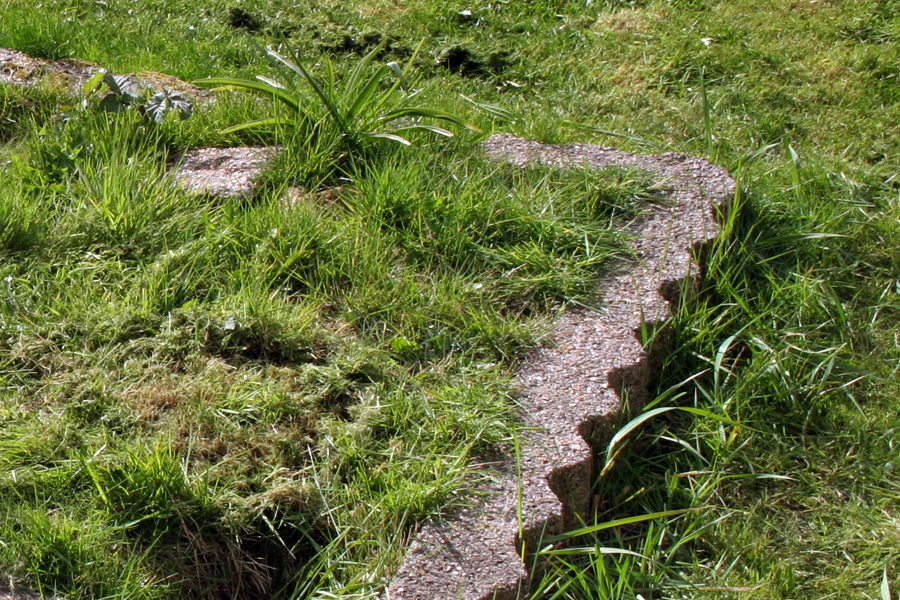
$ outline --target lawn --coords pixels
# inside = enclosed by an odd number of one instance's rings
[[[498,2],[456,5],[416,0],[324,2],[262,0],[6,1],[0,4],[0,46],[48,58],[78,57],[120,73],[151,70],[193,80],[263,76],[286,84],[303,110],[263,95],[224,93],[183,121],[173,115],[158,124],[134,110],[102,112],[97,97],[84,103],[50,87],[0,86],[0,570],[15,585],[69,598],[375,598],[383,591],[417,523],[470,499],[473,460],[512,441],[517,414],[512,374],[561,309],[595,302],[590,290],[625,250],[619,224],[655,199],[654,182],[638,172],[526,169],[492,163],[478,149],[483,136],[501,131],[547,142],[592,142],[640,153],[685,152],[727,167],[738,182],[738,194],[721,216],[723,231],[709,253],[702,290],[673,316],[676,348],[653,383],[661,405],[702,408],[717,419],[671,410],[638,426],[595,484],[596,521],[563,552],[548,552],[532,584],[533,598],[882,598],[900,588],[900,450],[894,443],[900,410],[898,318],[900,314],[900,160],[900,4],[894,1],[796,1]],[[285,147],[251,198],[190,195],[174,185],[166,163],[185,149],[243,144]],[[266,56],[268,46],[304,68],[325,94],[352,89],[358,64],[364,81],[386,63],[397,62],[411,88],[395,87],[395,70],[386,69],[356,110],[337,114],[300,73]],[[400,96],[425,111],[377,121]],[[417,123],[448,129],[393,131],[413,144],[372,136]],[[608,527],[610,521],[663,512],[659,519]]]

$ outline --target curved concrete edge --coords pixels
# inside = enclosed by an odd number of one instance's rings
[[[522,434],[519,461],[510,455],[492,464],[496,478],[481,490],[483,499],[475,506],[443,520],[424,523],[384,595],[385,600],[517,600],[527,593],[528,570],[521,559],[538,550],[541,538],[590,522],[593,453],[609,436],[624,401],[635,411],[646,403],[648,377],[666,351],[666,321],[683,285],[700,277],[696,251],[719,233],[713,210],[733,197],[735,183],[727,171],[706,161],[679,154],[641,156],[592,145],[547,145],[502,134],[490,137],[483,145],[488,157],[522,166],[539,163],[561,167],[582,166],[590,168],[621,166],[649,172],[670,190],[670,202],[650,207],[649,213],[633,222],[628,229],[633,236],[630,261],[603,281],[598,290],[602,311],[574,310],[563,314],[556,323],[553,344],[540,349],[519,373]],[[654,332],[651,345],[642,341],[647,332]]]
[[[43,596],[39,592],[15,590],[9,588],[0,587],[0,600],[42,600],[49,597]]]

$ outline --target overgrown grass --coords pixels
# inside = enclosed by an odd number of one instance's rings
[[[588,302],[591,283],[624,243],[608,225],[639,210],[652,184],[635,173],[521,171],[484,162],[470,137],[343,155],[335,139],[220,132],[230,125],[273,115],[271,104],[225,96],[187,121],[154,127],[132,114],[96,115],[42,88],[18,90],[0,86],[0,381],[0,570],[28,586],[74,598],[375,596],[400,556],[411,523],[465,499],[469,460],[510,437],[515,407],[508,378],[519,355],[539,339],[548,319],[566,302]],[[750,598],[878,597],[884,571],[897,590],[896,465],[898,260],[897,120],[898,8],[894,2],[539,2],[456,6],[425,1],[313,3],[257,2],[28,3],[7,0],[0,23],[0,45],[48,57],[77,56],[122,72],[152,69],[191,79],[266,73],[261,48],[269,43],[298,56],[319,78],[328,55],[344,71],[383,42],[378,61],[405,61],[424,38],[414,69],[421,102],[466,116],[488,132],[500,128],[546,141],[593,140],[643,152],[676,150],[707,156],[735,173],[742,194],[723,215],[724,231],[711,254],[703,290],[675,317],[676,349],[657,383],[662,402],[698,407],[721,420],[667,411],[633,433],[597,485],[596,524],[567,546],[548,551],[546,572],[533,585],[535,598],[731,597]],[[185,195],[165,175],[166,160],[188,147],[274,141],[287,147],[253,199],[225,201]],[[460,94],[507,109],[511,121],[474,109]]]
[[[374,592],[396,560],[407,526],[463,498],[470,460],[508,438],[515,409],[508,378],[518,356],[538,341],[546,317],[569,301],[585,301],[600,268],[624,246],[610,223],[634,214],[650,193],[646,180],[622,170],[602,174],[502,167],[472,153],[467,142],[367,152],[322,171],[341,188],[286,192],[287,183],[310,183],[299,148],[289,147],[266,184],[252,199],[225,200],[186,195],[164,171],[172,147],[169,133],[128,112],[112,116],[77,110],[24,133],[2,178],[3,260],[3,418],[0,498],[5,509],[0,560],[11,575],[69,597],[255,597],[345,590],[358,580]],[[97,534],[77,537],[79,527]]]
[[[728,213],[724,231],[712,252],[703,291],[676,319],[677,348],[662,376],[659,403],[694,407],[712,414],[706,418],[670,412],[649,421],[628,439],[597,484],[598,523],[573,543],[578,551],[548,552],[551,567],[541,586],[548,597],[625,598],[659,592],[665,597],[774,598],[879,597],[885,568],[892,583],[895,579],[896,517],[892,508],[897,492],[893,449],[896,349],[884,334],[894,329],[892,259],[884,260],[883,239],[895,226],[896,190],[875,178],[866,182],[832,177],[825,169],[809,165],[801,170],[799,188],[778,188],[759,178],[744,182],[744,193]],[[778,205],[795,207],[800,195],[805,219],[779,214]],[[647,514],[662,514],[650,523],[626,521]],[[627,524],[607,530],[605,522],[624,518]],[[612,549],[626,549],[636,554],[605,554]]]

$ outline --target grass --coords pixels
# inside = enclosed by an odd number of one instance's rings
[[[469,460],[507,439],[514,414],[509,375],[517,357],[535,343],[549,314],[568,301],[585,300],[598,271],[623,246],[609,219],[634,212],[649,193],[646,182],[624,171],[599,174],[497,166],[471,153],[466,142],[408,149],[384,148],[340,163],[340,189],[328,204],[312,193],[289,200],[283,185],[303,176],[302,147],[285,150],[285,180],[272,178],[253,199],[220,200],[185,194],[163,170],[170,150],[167,131],[152,127],[136,114],[77,113],[27,130],[10,149],[14,159],[3,177],[4,380],[3,478],[0,495],[11,516],[3,521],[1,560],[12,575],[70,597],[241,597],[342,589],[361,579],[374,591],[400,555],[397,532],[465,497]],[[80,526],[98,534],[73,540]]]
[[[271,133],[222,130],[278,111],[265,101],[227,97],[185,121],[154,127],[129,112],[110,116],[81,109],[53,89],[0,87],[0,381],[0,566],[15,582],[70,598],[375,597],[398,560],[413,523],[466,500],[472,458],[512,439],[515,404],[509,376],[561,306],[588,300],[592,283],[624,245],[611,223],[634,214],[652,195],[652,184],[635,173],[512,169],[488,163],[474,149],[474,133],[447,140],[416,137],[410,149],[387,142],[347,154],[334,131],[314,138],[277,131],[286,152],[249,201],[188,196],[172,186],[163,166],[174,152],[203,145],[272,142]],[[269,75],[261,48],[271,43],[323,78],[329,57],[343,74],[383,43],[377,62],[410,60],[421,103],[464,116],[487,132],[502,130],[550,142],[593,141],[642,152],[680,151],[707,157],[732,170],[741,192],[723,215],[723,233],[711,250],[702,291],[675,314],[676,347],[655,384],[660,406],[691,406],[717,418],[668,410],[633,430],[596,486],[596,520],[567,545],[549,549],[532,595],[536,598],[882,598],[882,577],[898,590],[896,413],[898,236],[898,8],[894,2],[544,2],[448,6],[431,2],[247,3],[157,1],[83,4],[60,0],[41,4],[5,1],[0,44],[46,57],[77,56],[122,72],[150,69],[190,79]],[[461,95],[508,110],[509,119],[474,108]],[[295,204],[283,199],[289,185],[306,191]]]
[[[763,179],[743,187],[756,192],[741,196],[711,257],[705,288],[696,303],[677,317],[678,348],[661,383],[663,401],[679,390],[681,402],[733,420],[658,418],[636,435],[598,486],[604,521],[620,515],[688,509],[686,516],[671,516],[652,526],[596,536],[594,547],[627,547],[644,556],[607,559],[604,570],[623,570],[624,588],[604,591],[602,597],[623,597],[653,589],[689,597],[766,598],[877,596],[883,568],[892,573],[895,517],[891,509],[897,490],[893,472],[893,374],[896,360],[884,344],[883,332],[894,327],[884,308],[889,292],[879,280],[894,268],[880,259],[885,223],[893,219],[896,192],[884,180],[865,183],[831,175],[819,166],[803,165],[792,156],[782,168],[799,186],[768,187]],[[555,591],[570,581],[569,566],[560,562]],[[800,215],[783,215],[787,206],[799,208]]]

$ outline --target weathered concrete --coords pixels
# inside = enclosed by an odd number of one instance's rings
[[[54,61],[33,57],[21,52],[0,47],[0,83],[22,86],[44,85],[76,96],[81,94],[85,85],[96,73],[105,69],[97,64],[76,59],[66,59]],[[141,90],[148,90],[151,94],[165,89],[182,94],[196,104],[210,101],[213,97],[211,92],[167,74],[150,71],[145,71],[129,75],[130,80]]]
[[[590,502],[593,451],[611,434],[611,427],[625,400],[636,410],[647,401],[647,378],[665,343],[663,326],[680,289],[698,275],[695,251],[719,232],[713,216],[714,206],[727,202],[734,194],[734,182],[726,171],[703,160],[676,154],[638,156],[608,148],[584,145],[552,146],[497,134],[485,141],[487,155],[523,166],[531,163],[598,168],[616,165],[648,171],[670,190],[672,200],[650,208],[649,213],[630,224],[632,259],[599,286],[602,311],[574,310],[563,315],[556,324],[553,344],[541,349],[518,375],[521,391],[520,461],[509,455],[494,462],[496,478],[482,490],[484,499],[475,507],[422,527],[385,595],[386,600],[510,600],[520,598],[527,592],[528,571],[520,558],[538,550],[541,538],[592,521]],[[641,342],[641,332],[657,332],[651,349]]]
[[[0,587],[0,600],[43,600],[45,597],[47,600],[51,600],[55,597],[47,596],[42,597],[40,593],[32,591],[25,591],[12,589],[8,588]]]
[[[267,147],[203,148],[189,151],[175,158],[173,164],[175,179],[187,191],[219,197],[249,196],[254,190],[257,178],[268,161],[274,158],[279,153],[280,147]]]

